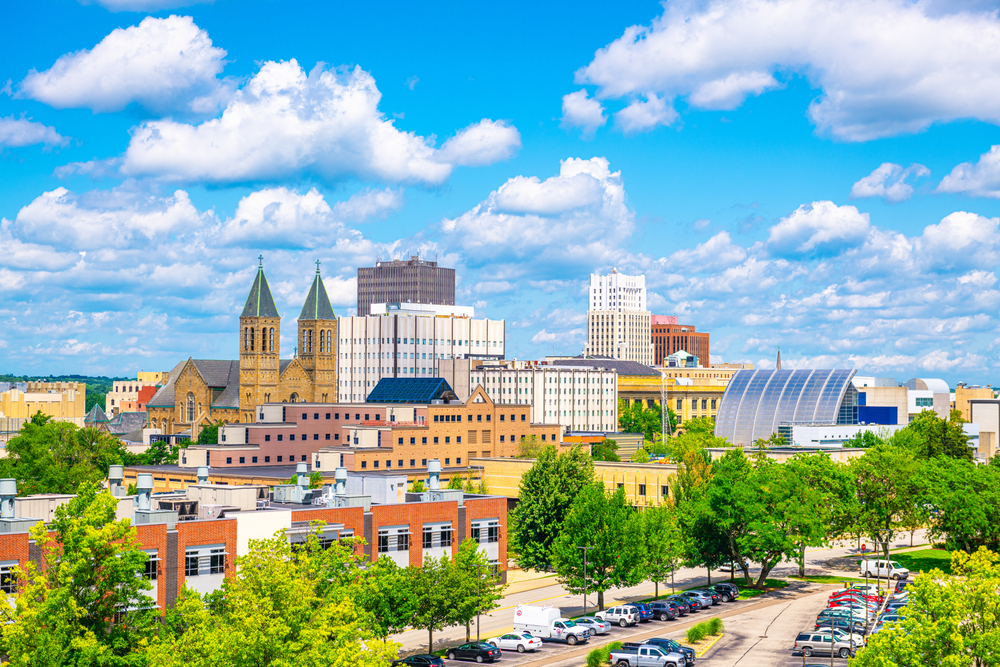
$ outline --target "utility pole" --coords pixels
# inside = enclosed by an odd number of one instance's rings
[[[479,598],[477,602],[477,642],[480,641],[480,620],[482,601],[482,582],[485,575],[482,571],[482,568],[489,567],[489,565],[480,563],[481,564],[477,564],[478,584],[478,594]]]
[[[587,546],[579,546],[576,548],[583,550],[584,566],[584,585],[583,608],[583,615],[586,616],[587,610],[587,551],[595,547]]]

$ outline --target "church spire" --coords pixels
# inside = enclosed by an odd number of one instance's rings
[[[320,273],[320,263],[318,259],[315,277],[300,314],[299,320],[335,320],[336,318],[326,291],[325,286]]]
[[[244,308],[241,317],[261,317],[278,318],[279,315],[263,271],[262,256],[260,256],[258,270]]]

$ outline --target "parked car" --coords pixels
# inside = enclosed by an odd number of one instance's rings
[[[527,632],[534,636],[545,640],[565,642],[572,645],[588,641],[590,634],[589,628],[579,627],[571,620],[562,616],[560,609],[551,607],[542,607],[530,605],[518,605],[514,611],[513,626],[515,632]]]
[[[720,596],[723,602],[728,602],[736,600],[739,598],[739,589],[735,584],[729,583],[719,583],[712,586],[712,589],[716,591]]]
[[[907,579],[909,576],[909,570],[905,568],[895,561],[879,560],[862,560],[860,568],[860,576],[866,576],[883,577],[890,578],[894,580]]]
[[[509,650],[524,653],[530,651],[532,652],[542,647],[543,643],[541,639],[534,636],[526,632],[519,633],[510,633],[489,639],[487,643],[503,650]]]
[[[689,666],[694,664],[696,660],[695,650],[689,647],[681,645],[680,643],[672,639],[666,638],[652,638],[643,643],[657,646],[666,651],[678,652],[683,654]]]
[[[872,604],[878,604],[882,601],[878,596],[868,595],[858,591],[844,591],[835,593],[828,597],[829,601],[848,600],[857,600]]]
[[[639,611],[640,617],[640,622],[647,622],[654,618],[655,614],[650,606],[645,603],[632,603],[631,606],[635,607]]]
[[[700,603],[694,600],[677,595],[673,595],[666,598],[667,601],[675,602],[681,610],[681,615],[683,616],[700,608]]]
[[[683,654],[674,652],[666,652],[660,647],[651,645],[626,643],[619,649],[610,652],[610,663],[618,667],[686,667],[686,660]]]
[[[833,609],[825,609],[820,612],[817,619],[828,618],[851,619],[865,621],[871,620],[875,615],[875,613],[861,608],[835,608]]]
[[[437,656],[428,654],[420,654],[393,661],[391,667],[446,667],[443,659]]]
[[[805,658],[818,653],[826,655],[832,653],[846,659],[852,656],[855,648],[852,642],[846,641],[836,641],[836,637],[826,633],[808,632],[802,632],[797,637],[793,649],[799,650]]]
[[[738,563],[733,562],[722,565],[719,569],[719,571],[727,573],[742,572],[742,568],[740,567]]]
[[[865,644],[865,640],[864,635],[860,633],[852,633],[849,635],[846,631],[833,628],[825,627],[811,631],[814,633],[830,633],[840,641],[846,641],[849,639],[854,642],[855,646],[859,647]]]
[[[700,608],[709,608],[714,604],[711,596],[699,591],[686,591],[680,594],[682,597],[698,601],[700,605]]]
[[[612,624],[617,624],[621,627],[635,626],[639,621],[639,611],[634,607],[630,605],[622,605],[613,607],[603,611],[598,612],[594,615],[600,619],[608,622]]]
[[[850,619],[828,617],[824,618],[818,618],[815,625],[815,629],[819,629],[825,627],[834,628],[842,630],[850,630],[863,633],[867,625],[865,621],[858,619],[854,619],[853,625]]]
[[[502,650],[486,642],[470,642],[449,650],[447,654],[450,660],[474,660],[479,663],[488,662],[492,662],[501,657]]]
[[[913,582],[910,581],[898,581],[896,587],[896,592],[904,592],[908,586]]]
[[[584,617],[574,618],[573,622],[580,626],[588,628],[590,631],[591,636],[602,634],[600,635],[606,634],[610,631],[611,625],[610,623],[591,616],[586,616]]]
[[[679,607],[676,603],[669,601],[655,601],[648,604],[653,612],[655,617],[662,621],[673,620],[677,618],[682,613]]]

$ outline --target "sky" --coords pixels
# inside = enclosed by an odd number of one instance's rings
[[[974,0],[769,0],[603,3],[348,3],[236,0],[0,0],[4,20],[0,73],[0,373],[133,375],[140,370],[167,370],[184,358],[236,358],[239,316],[260,257],[283,319],[283,351],[294,347],[295,321],[319,261],[337,315],[354,314],[357,267],[418,254],[457,270],[457,304],[476,306],[476,316],[507,321],[507,356],[525,359],[583,351],[589,273],[645,274],[651,310],[711,333],[712,361],[748,361],[768,368],[780,347],[784,367],[852,367],[872,376],[991,383],[1000,368],[1000,201],[1000,20],[995,3]]]

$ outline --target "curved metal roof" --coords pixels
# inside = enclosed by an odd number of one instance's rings
[[[779,425],[787,422],[836,424],[841,404],[856,371],[852,369],[827,369],[771,370],[738,370],[728,384],[716,419],[715,435],[724,438],[737,445],[752,445],[758,438],[766,439],[778,430]]]

